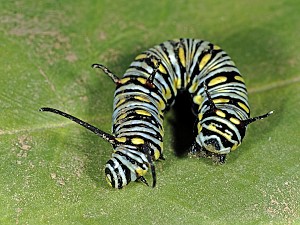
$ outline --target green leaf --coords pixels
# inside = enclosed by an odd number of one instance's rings
[[[0,153],[1,157],[0,172],[0,224],[217,224],[300,224],[299,193],[300,126],[299,109],[300,103],[299,3],[293,0],[265,1],[189,1],[171,0],[156,2],[134,1],[45,1],[9,1],[1,3],[0,16],[0,62],[1,66],[0,91]],[[102,63],[121,76],[135,55],[163,41],[179,37],[190,37],[208,40],[219,45],[229,53],[244,76],[249,90],[249,100],[253,117],[274,109],[274,114],[265,120],[252,124],[241,147],[229,155],[226,164],[222,166],[213,165],[210,160],[179,157],[174,153],[178,136],[174,135],[174,110],[168,113],[165,122],[166,135],[164,145],[166,160],[157,162],[157,187],[152,189],[134,181],[122,190],[114,190],[106,184],[103,168],[112,151],[110,145],[74,123],[55,115],[38,112],[39,108],[45,106],[58,108],[93,124],[107,132],[110,132],[114,84],[104,74],[89,67],[94,63]]]

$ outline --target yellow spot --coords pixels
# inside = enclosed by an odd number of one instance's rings
[[[201,95],[197,95],[193,97],[193,102],[196,104],[200,105],[203,101],[203,97]]]
[[[159,145],[161,152],[163,152],[163,142],[160,142]],[[159,133],[162,135],[163,137],[163,133]]]
[[[202,129],[202,127],[200,123],[198,123],[197,126],[198,132],[200,133]]]
[[[179,49],[179,57],[180,61],[184,68],[185,67],[186,67],[185,55],[184,50],[181,46]]]
[[[127,99],[123,98],[120,100],[119,101],[116,105],[116,108],[123,104],[123,103],[127,101],[125,100]]]
[[[160,110],[164,110],[166,106],[163,100],[160,100],[159,103],[159,108]]]
[[[158,63],[157,59],[153,58],[152,61],[155,67],[157,68],[159,64]]]
[[[147,172],[147,170],[145,170],[140,167],[138,167],[135,171],[138,175],[139,176],[144,176]]]
[[[144,110],[136,110],[135,112],[140,115],[149,116],[150,116],[152,115],[148,112]]]
[[[185,77],[185,83],[190,83],[190,74],[188,72]],[[193,84],[194,84],[194,83],[193,82]]]
[[[245,83],[243,78],[240,76],[234,76],[234,79],[238,81],[240,81],[244,83]]]
[[[173,81],[174,86],[177,88],[178,79],[176,77]]]
[[[221,83],[225,82],[227,79],[227,77],[223,76],[219,76],[217,77],[212,79],[208,84],[208,86],[213,86],[218,84]]]
[[[231,149],[231,151],[233,151],[237,149],[237,147],[241,144],[235,143]]]
[[[140,101],[144,102],[148,102],[148,103],[151,101],[143,96],[134,96],[134,98]]]
[[[208,68],[208,72],[209,72],[216,69],[220,67],[220,65],[218,64],[212,67]]]
[[[203,68],[207,63],[210,59],[211,58],[211,54],[206,54],[206,55],[202,57],[201,62],[199,64],[199,70],[201,71]]]
[[[126,78],[119,79],[121,80],[119,82],[122,84],[124,84],[130,80],[131,78],[128,77]]]
[[[136,79],[142,84],[146,84],[147,79],[139,77]]]
[[[229,99],[219,98],[217,99],[213,99],[213,101],[215,104],[222,103],[228,103],[229,101]]]
[[[243,110],[244,108],[244,112],[245,110],[248,114],[250,112],[249,108],[243,103],[242,102],[238,102],[238,104]]]
[[[221,131],[217,129],[214,125],[210,124],[208,127],[209,130],[215,132],[219,134],[225,138],[229,141],[231,141],[231,136],[228,134]]]
[[[225,118],[226,116],[226,115],[223,111],[219,110],[216,110],[216,114],[221,117]]]
[[[233,117],[231,117],[230,120],[231,122],[237,125],[241,124],[240,123],[240,120],[237,119]]]
[[[136,56],[135,60],[143,59],[148,57],[147,54],[141,54],[137,56]]]
[[[169,88],[167,88],[165,92],[165,95],[167,99],[170,99],[172,97],[171,92]]]
[[[118,137],[114,139],[118,141],[118,142],[125,143],[126,141],[126,137]]]
[[[198,85],[198,82],[194,82],[189,89],[190,94],[191,93],[194,93],[197,89]]]
[[[112,187],[112,185],[111,180],[107,177],[109,176],[106,176],[106,180],[108,184]]]
[[[122,119],[126,118],[127,114],[128,113],[123,113],[125,114],[121,114],[118,118],[118,120],[122,120]]]
[[[167,72],[162,64],[161,63],[158,69],[161,73],[166,74],[167,74]]]
[[[131,142],[136,145],[144,144],[144,140],[140,138],[133,138],[132,137]]]
[[[214,45],[213,48],[215,50],[220,50],[221,49],[218,45]]]
[[[154,152],[154,159],[156,160],[160,157],[160,153],[159,150],[155,149]]]
[[[180,78],[175,78],[174,81],[174,87],[175,85],[176,89],[180,89],[181,88],[181,84],[182,82]]]
[[[198,120],[201,121],[203,117],[203,115],[204,114],[200,113],[198,115]]]

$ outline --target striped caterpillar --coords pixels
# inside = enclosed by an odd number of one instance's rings
[[[153,161],[163,158],[163,139],[164,133],[163,124],[164,114],[172,105],[178,93],[182,90],[188,91],[192,99],[194,112],[197,116],[196,123],[198,132],[190,150],[190,154],[201,157],[211,157],[213,161],[221,164],[225,162],[226,155],[237,148],[244,138],[247,126],[251,123],[271,115],[273,111],[250,119],[250,110],[248,102],[246,86],[242,77],[231,58],[218,46],[202,40],[182,38],[165,42],[155,46],[137,56],[126,71],[123,78],[119,78],[104,66],[99,64],[93,64],[92,68],[98,68],[108,75],[116,85],[114,97],[112,134],[108,134],[89,124],[73,116],[53,108],[41,108],[40,111],[46,111],[58,114],[72,120],[93,132],[111,144],[114,150],[112,156],[108,161],[105,167],[106,179],[111,186],[119,189],[127,185],[131,181],[140,181],[148,185],[144,176],[150,167],[153,181],[152,186],[156,186],[156,173]]]

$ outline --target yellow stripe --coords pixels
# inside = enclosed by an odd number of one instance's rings
[[[173,85],[177,88],[177,84],[178,80],[176,77],[173,81]]]
[[[203,101],[203,97],[201,95],[197,95],[193,97],[193,102],[196,104],[200,105]]]
[[[200,133],[202,131],[202,127],[200,123],[197,124],[198,133]]]
[[[145,170],[140,167],[138,167],[135,171],[138,175],[139,176],[144,176],[147,172],[147,170]]]
[[[118,120],[121,120],[127,117],[127,113],[123,113],[125,114],[121,114],[118,118]]]
[[[238,81],[240,81],[244,83],[245,83],[244,79],[240,76],[234,76],[234,79]]]
[[[118,142],[125,143],[126,141],[126,137],[118,137],[114,139],[118,141]]]
[[[158,69],[161,73],[166,74],[167,74],[167,72],[162,64],[161,63]]]
[[[216,114],[221,117],[225,118],[226,116],[226,115],[223,111],[219,110],[216,110]]]
[[[190,74],[188,72],[185,77],[185,81],[186,85],[188,83],[190,83]],[[193,85],[195,83],[194,81]]]
[[[144,140],[140,138],[132,138],[131,141],[133,144],[138,145],[144,144]]]
[[[174,86],[177,88],[175,89],[179,89],[181,86],[181,79],[179,78],[175,78],[174,81]]]
[[[157,67],[158,63],[157,59],[153,58],[151,59],[155,67]]]
[[[241,124],[240,123],[240,120],[236,119],[238,118],[231,117],[229,120],[233,123],[237,125]]]
[[[198,83],[196,82],[194,82],[189,89],[190,94],[191,93],[194,93],[196,90],[198,86]]]
[[[119,100],[120,101],[116,104],[116,108],[123,104],[126,100],[124,97],[123,99]]]
[[[128,78],[124,78],[120,79],[119,83],[122,84],[124,84],[130,80],[132,78],[126,77]]]
[[[171,91],[168,87],[165,92],[165,95],[167,99],[170,99],[172,96]]]
[[[218,45],[214,45],[213,48],[213,50],[220,50],[221,49]]]
[[[237,147],[241,144],[235,143],[231,149],[231,151],[233,151],[237,149]]]
[[[212,67],[209,67],[207,71],[209,72],[216,69],[220,67],[220,65],[218,64]]]
[[[160,157],[160,153],[159,150],[155,149],[154,152],[154,159],[156,160]]]
[[[202,57],[201,62],[199,64],[199,70],[201,71],[203,68],[207,63],[210,59],[211,58],[211,54],[206,54],[206,55]]]
[[[217,99],[213,99],[213,101],[215,104],[222,103],[228,103],[229,101],[229,99],[219,98]]]
[[[181,64],[184,66],[182,67],[186,67],[185,55],[183,47],[181,47],[180,46],[179,51],[178,55],[179,53],[179,57]]]
[[[200,113],[198,115],[198,120],[201,121],[203,117],[203,115],[204,114]]]
[[[159,103],[159,108],[160,110],[164,110],[166,106],[163,100],[160,100]]]
[[[137,56],[136,56],[135,60],[138,60],[143,59],[148,57],[147,54],[141,54]]]
[[[248,114],[250,112],[249,108],[243,103],[242,102],[238,102],[238,104],[243,110],[244,108],[244,112],[245,110]]]
[[[144,78],[138,77],[137,80],[138,81],[142,84],[146,84],[146,81],[148,81]]]
[[[149,116],[150,116],[152,115],[148,112],[144,110],[136,110],[135,112],[140,115]]]
[[[108,184],[112,187],[112,184],[110,179],[106,176],[106,180]]]
[[[230,135],[219,130],[214,126],[213,126],[211,123],[208,127],[209,130],[215,132],[219,134],[225,138],[229,141],[231,141],[231,136]]]
[[[215,78],[214,78],[211,80],[210,81],[208,84],[208,86],[214,86],[221,83],[225,82],[227,79],[227,77],[223,76],[219,76]]]
[[[140,101],[144,102],[148,102],[149,104],[150,100],[142,96],[134,96],[134,98]]]
[[[163,152],[163,142],[160,142],[159,145],[160,151]],[[162,135],[163,137],[163,133],[159,133]]]

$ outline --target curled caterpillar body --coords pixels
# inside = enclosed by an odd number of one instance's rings
[[[114,148],[114,153],[105,166],[106,179],[113,188],[122,188],[131,181],[141,181],[148,185],[144,176],[151,167],[154,188],[156,181],[156,175],[153,160],[163,159],[163,138],[164,134],[163,125],[164,114],[174,102],[177,93],[181,90],[189,91],[193,104],[193,108],[197,116],[197,134],[189,152],[193,155],[205,157],[212,157],[215,162],[225,163],[226,154],[236,149],[241,143],[245,135],[247,125],[257,120],[262,119],[270,115],[272,111],[261,116],[250,118],[250,108],[248,102],[246,86],[242,77],[231,58],[219,47],[209,42],[195,39],[175,39],[155,46],[137,56],[125,73],[123,78],[119,78],[102,65],[93,63],[92,68],[100,68],[111,78],[116,85],[113,108],[113,118],[112,135],[106,133],[91,125],[63,112],[49,108],[42,108],[41,111],[50,111],[66,117],[85,127],[111,143]]]

